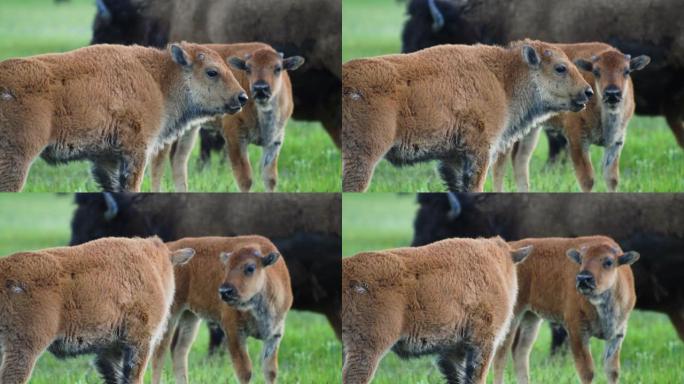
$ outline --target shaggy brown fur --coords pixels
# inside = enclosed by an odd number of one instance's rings
[[[490,239],[449,239],[420,247],[361,253],[342,262],[342,336],[344,348],[343,384],[369,383],[372,378],[381,358],[390,348],[402,358],[430,354],[439,354],[439,366],[448,383],[458,383],[462,379],[469,383],[485,383],[488,368],[494,352],[505,336],[511,317],[517,289],[514,263],[521,261],[530,252],[530,248],[513,249],[499,237]]]
[[[578,44],[556,44],[580,68],[586,81],[593,86],[598,97],[591,101],[585,110],[578,113],[563,113],[550,119],[534,129],[525,137],[520,140],[511,152],[515,179],[518,191],[525,192],[529,190],[529,162],[537,142],[540,127],[564,134],[569,141],[570,153],[579,185],[584,192],[592,191],[594,183],[594,174],[589,152],[591,144],[605,147],[602,164],[603,176],[609,191],[616,191],[619,181],[619,158],[626,139],[626,128],[635,110],[634,91],[630,73],[644,68],[651,59],[647,56],[631,57],[606,44],[600,43],[580,43]],[[502,191],[506,153],[501,153],[492,168],[495,191]]]
[[[59,358],[92,353],[97,355],[95,364],[106,383],[142,383],[147,362],[156,343],[160,340],[173,298],[175,286],[172,265],[186,263],[194,255],[192,249],[179,249],[172,253],[157,237],[149,239],[104,238],[77,246],[46,249],[41,251],[17,253],[0,260],[0,355],[2,362],[0,369],[0,383],[7,384],[27,383],[37,359],[47,349]]]
[[[636,302],[633,274],[629,265],[638,260],[639,254],[635,252],[623,253],[619,245],[610,238],[602,236],[591,237],[527,239],[509,243],[513,247],[533,246],[534,250],[528,258],[517,267],[519,289],[509,333],[497,352],[494,364],[495,382],[502,383],[507,351],[512,347],[517,329],[518,337],[512,352],[518,383],[529,383],[529,355],[542,318],[563,325],[568,331],[575,364],[581,383],[590,383],[594,377],[593,363],[589,343],[591,337],[596,337],[607,341],[604,357],[604,367],[609,384],[618,382],[620,348],[626,332],[628,318]]]
[[[157,348],[153,362],[153,383],[158,384],[161,378],[164,356],[171,342],[174,331],[178,328],[178,338],[172,354],[176,384],[188,383],[187,360],[190,348],[198,329],[200,318],[218,323],[228,338],[228,347],[237,379],[241,384],[248,383],[252,376],[252,366],[246,347],[247,338],[252,337],[265,341],[262,353],[262,365],[266,383],[274,383],[277,375],[277,353],[284,329],[286,315],[292,304],[292,294],[288,270],[276,247],[266,238],[259,236],[242,236],[238,237],[209,237],[187,238],[167,243],[170,249],[193,247],[198,254],[189,264],[175,269],[176,291],[166,332],[162,341]]]
[[[480,45],[470,46],[446,45],[429,48],[412,54],[394,55],[349,61],[343,65],[343,135],[344,191],[362,191],[366,189],[375,167],[383,156],[396,166],[430,160],[440,160],[440,173],[449,190],[482,191],[490,161],[533,127],[535,123],[561,111],[579,111],[589,99],[591,88],[561,50],[544,42],[526,40],[512,44],[508,48]]]
[[[68,53],[42,55],[21,59],[10,59],[0,63],[0,138],[0,191],[19,191],[23,187],[29,167],[38,154],[51,163],[85,159],[94,162],[93,175],[104,190],[139,190],[148,158],[166,143],[181,134],[187,123],[200,118],[239,112],[247,97],[222,58],[212,50],[195,44],[171,44],[167,50],[135,46],[100,45],[83,48]]]
[[[284,138],[284,129],[293,111],[292,87],[287,71],[297,69],[305,60],[298,56],[284,58],[268,45],[260,43],[241,43],[239,44],[208,44],[204,46],[213,50],[230,62],[234,75],[242,87],[248,91],[250,100],[238,115],[226,115],[222,118],[223,134],[227,142],[227,147],[234,175],[241,190],[245,192],[250,190],[252,183],[252,172],[247,151],[249,143],[264,147],[261,164],[263,178],[267,191],[274,191],[277,181],[277,161]],[[187,191],[187,162],[199,129],[198,124],[177,141],[177,146],[171,158],[176,191],[181,192]],[[153,191],[159,191],[164,158],[170,151],[170,144],[155,158],[152,169]]]

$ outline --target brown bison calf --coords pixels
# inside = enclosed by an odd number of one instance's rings
[[[582,69],[585,80],[594,86],[596,93],[601,96],[589,102],[586,109],[578,113],[563,113],[550,119],[534,129],[515,146],[512,152],[513,170],[518,192],[525,192],[529,190],[529,164],[533,151],[536,146],[541,127],[563,135],[568,139],[571,157],[579,185],[584,192],[590,192],[594,185],[594,174],[589,151],[591,144],[605,147],[602,163],[603,177],[609,191],[616,191],[619,181],[619,158],[625,142],[627,126],[635,111],[634,91],[630,73],[644,68],[651,61],[648,56],[631,57],[606,44],[600,43],[580,43],[578,44],[555,44],[561,49]],[[492,170],[495,190],[502,191],[506,153],[501,153]]]
[[[589,343],[591,337],[596,337],[607,341],[604,357],[604,367],[609,384],[618,382],[620,362],[619,358],[621,345],[626,334],[628,318],[636,302],[633,274],[629,265],[638,260],[639,254],[633,251],[624,253],[616,242],[605,236],[592,237],[529,239],[508,243],[513,247],[533,246],[534,250],[526,260],[517,266],[519,288],[509,334],[497,353],[494,364],[495,383],[502,383],[507,351],[512,347],[513,359],[518,383],[529,383],[529,356],[542,319],[563,325],[568,332],[575,365],[582,383],[590,383],[594,376],[593,364]]]
[[[212,50],[195,44],[171,44],[167,50],[135,46],[100,45],[83,48],[68,53],[42,55],[21,59],[10,59],[0,63],[0,191],[18,191],[22,189],[30,166],[38,154],[51,164],[85,159],[93,162],[93,176],[104,190],[128,190],[139,191],[148,158],[168,142],[176,139],[191,121],[221,114],[239,112],[248,99],[235,79],[224,60]]]
[[[157,237],[149,239],[104,238],[77,246],[46,249],[39,251],[18,253],[0,260],[0,354],[2,361],[0,368],[0,384],[16,384],[28,382],[37,359],[46,349],[60,358],[92,353],[96,354],[95,365],[107,384],[120,382],[142,384],[147,362],[155,345],[161,338],[174,294],[173,264],[186,263],[194,254],[193,249],[180,249],[172,253]]]
[[[220,324],[228,339],[228,347],[237,378],[241,384],[248,383],[252,376],[252,368],[246,345],[247,337],[253,337],[264,341],[262,352],[262,367],[266,383],[275,383],[277,374],[277,354],[284,330],[286,315],[292,304],[293,299],[288,270],[276,247],[266,238],[259,236],[241,236],[237,237],[211,237],[189,238],[167,243],[170,249],[193,247],[198,254],[188,264],[175,269],[176,291],[166,332],[155,353],[153,364],[153,383],[158,384],[161,379],[164,356],[177,329],[177,340],[172,352],[175,378],[178,384],[188,382],[187,360],[191,345],[197,334],[200,318]]]
[[[463,379],[468,383],[485,383],[487,371],[494,352],[505,336],[508,329],[517,290],[516,274],[514,264],[524,259],[530,251],[531,246],[514,250],[500,238],[487,239],[449,239],[420,247],[361,253],[342,262],[342,336],[344,347],[343,383],[347,384],[368,383],[372,378],[381,358],[390,348],[402,358],[430,354],[439,354],[439,367],[449,383],[456,383]]]
[[[555,46],[541,42],[526,40],[514,43],[508,47],[447,45],[432,47],[412,54],[394,55],[349,61],[343,65],[343,191],[362,191],[367,188],[375,167],[383,156],[395,166],[430,160],[440,160],[439,172],[450,191],[482,191],[490,162],[539,122],[558,112],[582,110],[592,94],[591,88],[565,54]]]
[[[250,190],[252,185],[252,171],[247,150],[250,143],[264,147],[261,162],[262,176],[267,191],[274,191],[277,181],[277,161],[284,138],[284,129],[294,109],[291,83],[287,71],[299,68],[305,62],[302,57],[296,56],[285,58],[268,45],[261,43],[240,43],[238,44],[208,44],[203,46],[213,50],[226,59],[233,68],[233,73],[242,87],[248,91],[250,100],[239,114],[231,115],[224,115],[222,119],[222,127],[234,176],[241,191],[245,192]],[[180,139],[171,159],[176,191],[187,191],[187,163],[199,129],[199,124]],[[170,145],[156,157],[154,162],[152,177],[154,190],[159,191],[163,167],[163,160],[170,149]]]

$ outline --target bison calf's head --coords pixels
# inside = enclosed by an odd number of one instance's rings
[[[591,297],[599,296],[613,287],[618,277],[618,268],[625,265],[629,265],[635,262],[639,259],[639,253],[632,251],[623,253],[618,245],[610,244],[601,244],[581,247],[579,250],[575,249],[569,249],[566,254],[572,261],[580,265],[580,269],[576,277],[576,288],[580,294]]]
[[[253,304],[253,300],[262,292],[266,282],[266,268],[276,263],[280,255],[276,252],[271,252],[264,256],[257,248],[251,247],[245,247],[233,252],[224,252],[220,254],[221,260],[225,267],[225,274],[223,282],[219,288],[219,293],[221,300],[234,307],[242,309],[247,309]]]
[[[541,103],[545,109],[558,112],[567,111],[577,112],[583,109],[593,95],[592,89],[582,76],[579,71],[570,61],[564,52],[552,45],[540,42],[529,42],[521,46],[521,53],[524,61],[529,67],[531,81],[537,89],[541,98]]]
[[[196,44],[183,43],[177,44],[170,44],[169,49],[172,59],[180,67],[184,93],[191,110],[199,116],[204,115],[220,115],[225,113],[232,114],[239,112],[248,101],[248,97],[226,64],[218,53]]]
[[[591,60],[578,59],[575,63],[579,68],[593,74],[595,84],[594,85],[597,92],[602,98],[603,105],[609,109],[617,109],[624,97],[628,82],[629,76],[632,71],[641,70],[650,62],[650,58],[644,55],[633,58],[629,55],[625,55],[616,50],[608,50],[592,57]]]
[[[266,104],[271,100],[272,96],[278,93],[282,87],[282,75],[283,71],[294,70],[300,67],[304,63],[305,59],[299,56],[295,56],[284,58],[283,55],[270,49],[261,49],[247,55],[243,59],[236,57],[229,58],[228,61],[232,67],[239,70],[246,72],[249,83],[251,94],[257,104]]]

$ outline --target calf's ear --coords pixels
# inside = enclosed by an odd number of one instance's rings
[[[534,246],[530,245],[511,251],[511,256],[514,263],[519,263],[523,261],[532,251]]]
[[[229,259],[232,254],[232,252],[221,252],[219,258],[220,256],[220,259],[223,264],[227,264]]]
[[[246,62],[243,60],[237,57],[231,57],[227,59],[228,64],[232,67],[238,70],[243,70],[243,71],[247,70]]]
[[[590,72],[593,70],[593,64],[589,61],[582,59],[576,59],[574,63],[578,68],[585,71]]]
[[[283,68],[290,71],[298,69],[300,66],[304,64],[305,60],[302,56],[294,56],[283,59],[282,65],[283,63]]]
[[[639,253],[635,251],[629,251],[618,257],[618,265],[630,265],[637,261],[640,257]]]
[[[174,62],[183,67],[191,67],[192,65],[190,58],[190,56],[180,45],[176,44],[171,44],[170,49],[171,55]]]
[[[523,59],[529,66],[533,68],[537,68],[540,66],[541,60],[538,54],[535,49],[531,46],[527,45],[522,45],[522,55]]]
[[[183,265],[190,261],[190,260],[195,254],[195,250],[191,248],[185,248],[178,250],[174,251],[171,256],[171,261],[173,265]]]
[[[582,263],[581,258],[581,254],[578,250],[574,249],[568,249],[566,253],[567,257],[572,261],[578,264],[580,264]]]
[[[643,55],[630,59],[630,71],[635,71],[640,70],[647,66],[650,62],[651,60],[649,56]]]
[[[266,256],[261,259],[262,261],[262,265],[265,267],[269,266],[275,263],[279,257],[279,253],[275,252],[271,252]]]

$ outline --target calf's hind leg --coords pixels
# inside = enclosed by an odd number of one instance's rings
[[[171,158],[173,179],[176,192],[188,192],[188,177],[187,173],[189,157],[193,148],[201,126],[200,125],[196,125],[184,133],[177,141],[175,151]]]
[[[118,377],[122,369],[123,351],[118,347],[102,351],[95,357],[95,365],[98,372],[106,384],[119,384],[119,380]]]
[[[514,346],[512,352],[514,366],[516,375],[517,383],[522,384],[530,383],[529,366],[529,358],[535,340],[536,340],[542,319],[531,312],[527,312],[523,316],[519,323],[517,341]]]

